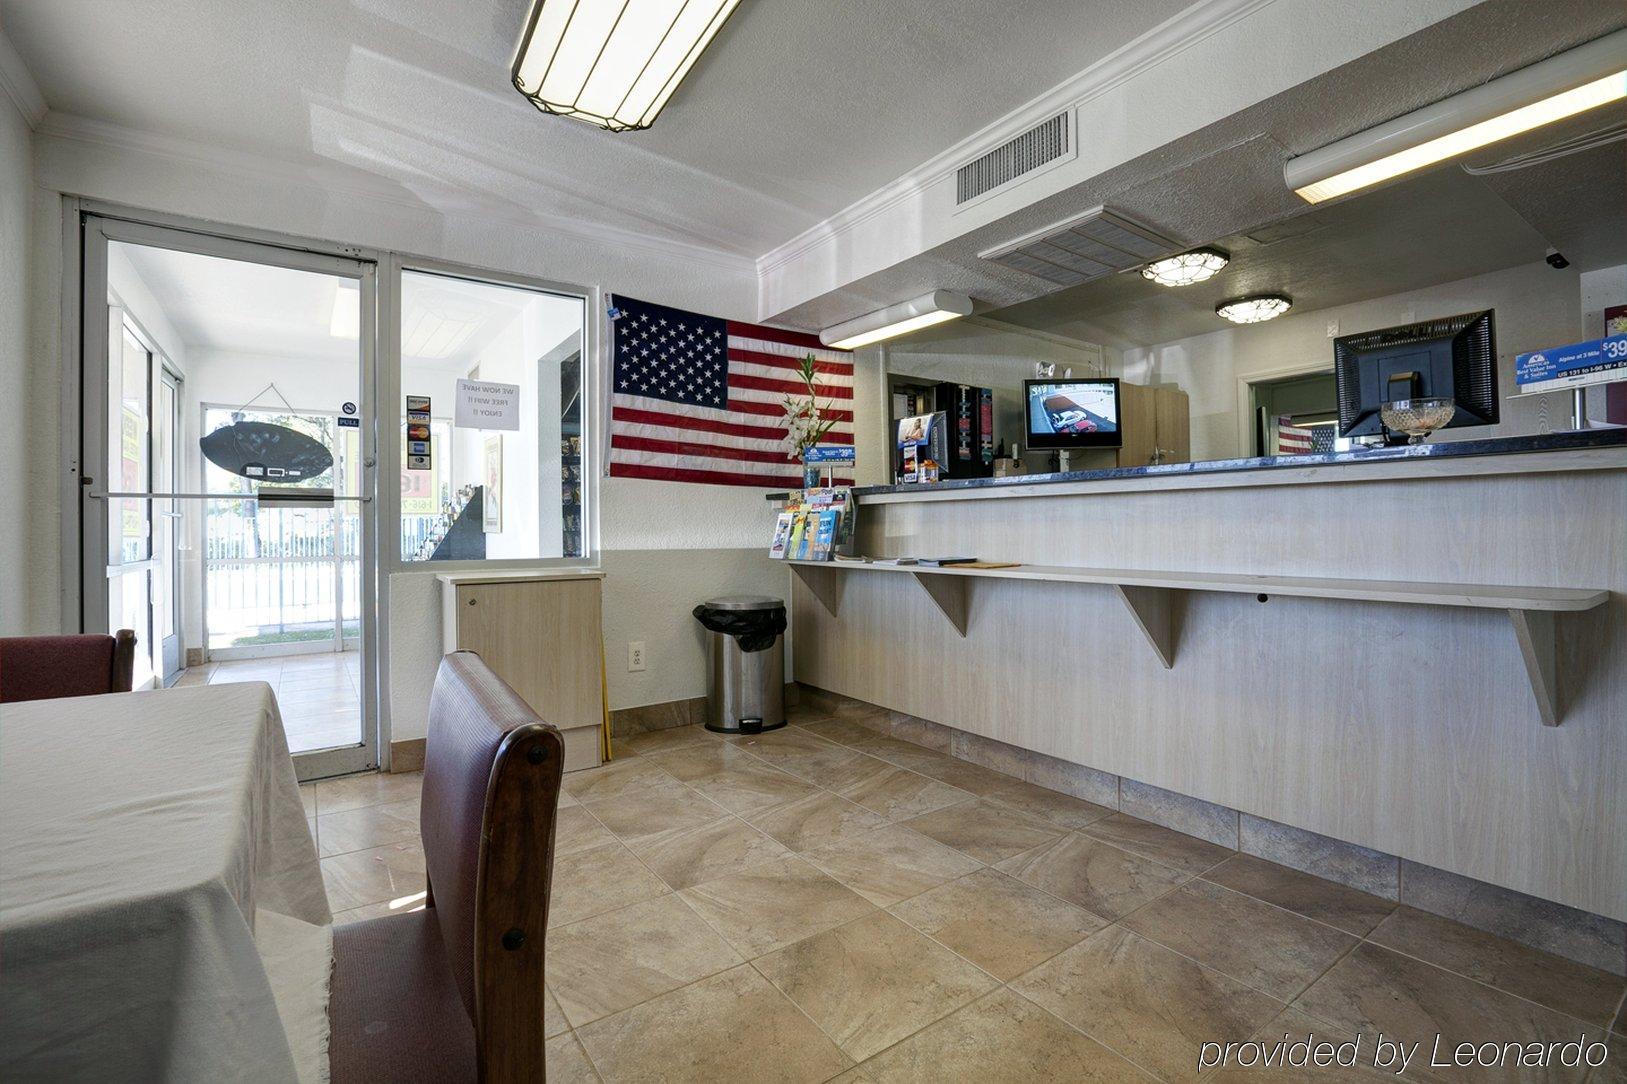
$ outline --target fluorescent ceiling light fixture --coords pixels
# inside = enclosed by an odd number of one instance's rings
[[[973,306],[970,298],[961,294],[940,290],[865,315],[824,330],[820,337],[824,344],[841,349],[854,349],[971,314]]]
[[[1627,30],[1621,30],[1284,163],[1286,185],[1310,203],[1317,203],[1385,181],[1627,97]]]
[[[1283,314],[1291,308],[1291,299],[1282,295],[1267,294],[1244,297],[1221,303],[1216,306],[1216,314],[1236,324],[1249,324],[1267,321]]]
[[[542,112],[575,118],[615,132],[648,128],[741,0],[535,0],[512,69],[513,85]]]
[[[332,337],[351,340],[359,340],[360,318],[360,291],[356,285],[347,283],[336,284],[330,320],[330,333]]]
[[[1175,287],[1193,284],[1207,280],[1226,267],[1229,262],[1229,254],[1223,250],[1211,247],[1203,247],[1154,261],[1141,268],[1142,277],[1165,286]]]

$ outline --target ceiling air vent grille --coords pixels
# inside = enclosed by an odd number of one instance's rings
[[[1105,207],[1096,207],[1082,214],[978,253],[979,257],[1048,281],[1056,287],[1074,286],[1114,273],[1131,269],[1185,246],[1156,230]]]
[[[1042,166],[1069,156],[1070,152],[1069,114],[1065,112],[1053,117],[959,168],[956,177],[957,184],[956,205],[963,205]]]

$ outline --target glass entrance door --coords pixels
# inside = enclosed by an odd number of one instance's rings
[[[138,638],[136,688],[259,680],[271,684],[299,775],[303,780],[362,770],[378,764],[377,597],[378,559],[374,518],[374,353],[376,268],[373,263],[86,214],[83,223],[83,620],[86,630],[134,629]]]
[[[181,521],[183,517],[178,499],[154,499],[154,540],[159,562],[155,579],[159,603],[154,614],[154,639],[158,645],[158,677],[167,686],[178,678],[184,666],[181,627]],[[177,454],[180,435],[181,379],[167,367],[159,364],[155,383],[156,396],[153,487],[160,492],[180,492],[182,482]]]

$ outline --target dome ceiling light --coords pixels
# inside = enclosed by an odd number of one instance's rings
[[[1141,269],[1142,277],[1165,286],[1178,287],[1205,281],[1220,272],[1229,262],[1229,252],[1213,247],[1202,247],[1151,262]]]
[[[620,132],[648,128],[735,8],[740,0],[534,0],[511,72],[515,88],[542,112],[578,119],[607,130]]]
[[[1216,306],[1216,314],[1229,321],[1239,324],[1253,324],[1273,319],[1287,312],[1292,307],[1291,299],[1283,295],[1266,294],[1243,297],[1224,302]]]

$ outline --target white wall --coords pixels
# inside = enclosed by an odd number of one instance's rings
[[[0,518],[0,562],[7,571],[0,578],[0,636],[51,630],[37,617],[47,600],[41,598],[42,581],[29,571],[30,522],[34,508],[28,494],[38,475],[26,468],[30,460],[30,430],[16,410],[29,400],[30,370],[30,345],[28,337],[31,168],[31,135],[26,121],[7,96],[0,93],[0,403],[11,404],[0,427],[0,503],[10,512]]]
[[[624,293],[727,318],[748,320],[755,315],[755,272],[751,261],[723,259],[711,251],[590,243],[496,214],[457,209],[441,212],[406,193],[373,183],[318,185],[275,162],[248,163],[198,147],[177,154],[167,142],[108,144],[42,135],[37,144],[35,181],[50,194],[71,193],[124,205],[300,236],[386,249]],[[607,590],[606,621],[611,706],[624,707],[702,696],[705,680],[688,611],[715,582],[718,589],[785,592],[783,568],[754,572],[748,561],[764,549],[772,518],[762,490],[604,478],[600,490],[601,553],[611,576],[660,587],[658,600],[639,594],[636,611],[613,582]],[[30,493],[35,528],[19,564],[42,570],[31,590],[31,608],[52,626],[59,626],[56,591],[61,579],[57,499],[61,226],[61,199],[51,194],[35,200],[34,280],[42,286],[30,309],[42,381],[0,407],[0,431],[42,451],[46,485]],[[432,570],[391,575],[388,647],[392,685],[389,700],[396,740],[423,735],[428,688],[440,655],[439,603]],[[626,673],[624,633],[632,628],[646,640],[650,667],[641,674]],[[674,575],[674,551],[689,573]],[[651,614],[685,615],[651,624]],[[708,569],[709,580],[692,572],[696,562]]]
[[[1242,443],[1237,381],[1269,379],[1291,373],[1333,369],[1329,324],[1336,321],[1341,335],[1489,308],[1495,309],[1500,391],[1505,396],[1514,393],[1513,361],[1518,353],[1582,339],[1579,275],[1573,270],[1554,270],[1541,261],[1413,291],[1317,311],[1295,312],[1262,324],[1234,327],[1151,347],[1125,349],[1120,374],[1124,380],[1145,384],[1174,383],[1189,395],[1191,411],[1191,451],[1193,460],[1229,458],[1251,453]],[[1502,401],[1500,425],[1443,431],[1434,440],[1471,439],[1539,432],[1567,426],[1568,394],[1552,394],[1518,402]]]

